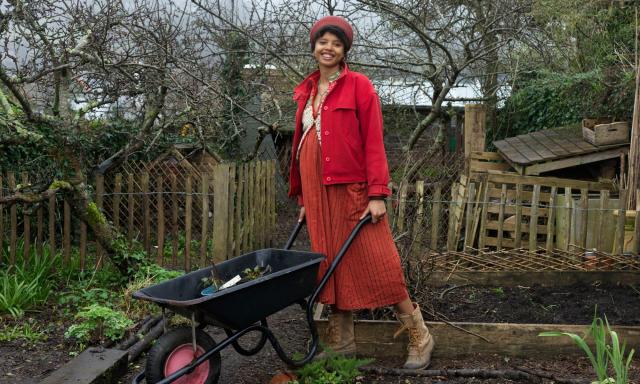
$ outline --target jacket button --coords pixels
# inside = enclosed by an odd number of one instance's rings
[[[328,163],[330,161],[330,157],[326,157],[325,159]]]
[[[329,135],[329,131],[324,131],[324,135]]]
[[[324,110],[328,110],[328,107],[326,106],[323,107]]]
[[[333,179],[331,177],[327,177],[326,179],[327,181],[331,181]]]

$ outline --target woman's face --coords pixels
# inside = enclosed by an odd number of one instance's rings
[[[344,58],[344,45],[340,39],[335,35],[329,32],[326,32],[316,40],[313,55],[320,67],[331,68],[338,67]]]

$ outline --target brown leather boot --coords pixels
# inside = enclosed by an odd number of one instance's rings
[[[350,357],[354,357],[356,353],[356,347],[354,333],[354,328],[353,313],[350,311],[338,311],[332,308],[328,318],[328,335],[327,342],[324,346],[325,349],[329,349],[332,353]],[[318,360],[327,358],[329,356],[324,350],[316,355],[314,359]]]
[[[401,328],[395,333],[394,338],[407,329],[409,334],[408,356],[403,368],[408,369],[426,369],[430,364],[431,360],[431,356],[435,343],[423,319],[419,306],[414,302],[414,311],[410,314],[396,314],[397,319],[402,323]]]

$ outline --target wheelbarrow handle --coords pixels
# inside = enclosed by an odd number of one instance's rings
[[[294,242],[297,237],[297,236],[304,225],[306,221],[305,217],[302,220],[298,221],[286,244],[284,248],[284,249],[288,250],[292,247]]]

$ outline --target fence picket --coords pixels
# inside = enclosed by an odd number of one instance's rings
[[[85,270],[86,262],[87,237],[87,227],[85,222],[80,221],[80,239],[79,248],[80,268],[83,272]]]
[[[207,248],[208,222],[209,204],[209,175],[206,173],[202,173],[201,178],[201,205],[202,209],[201,216],[200,260],[199,263],[201,268],[205,266],[207,262],[206,258]]]
[[[134,178],[133,174],[129,174],[127,178],[128,196],[127,207],[128,205],[128,223],[127,238],[130,249],[133,244],[134,223],[135,211],[135,206],[134,195],[135,193]]]
[[[565,219],[563,223],[564,224],[563,233],[566,240],[563,249],[567,251],[572,241],[572,218],[573,214],[572,209],[572,194],[571,187],[564,187],[565,197]]]
[[[235,212],[236,176],[236,165],[232,163],[229,167],[228,181],[229,185],[228,206],[227,204],[228,216],[229,218],[227,224],[227,257],[232,257],[236,255],[234,238],[235,234],[234,227],[235,229]]]
[[[251,162],[249,170],[249,193],[248,197],[249,201],[249,218],[248,245],[248,249],[255,249],[256,242],[255,241],[255,226],[256,222],[255,209],[255,196],[256,192],[255,187],[255,182],[256,162]]]
[[[183,260],[185,272],[189,272],[191,269],[191,264],[190,260],[191,252],[191,234],[192,212],[192,180],[193,176],[189,174],[186,179],[185,184],[185,194],[186,192],[185,201],[185,238],[184,261]]]
[[[228,235],[228,228],[227,224],[229,213],[228,207],[229,195],[229,166],[225,164],[220,164],[215,167],[214,172],[214,213],[215,211],[213,226],[213,246],[214,248],[213,259],[215,263],[221,262],[227,259],[228,255],[227,243]]]
[[[551,190],[551,194],[549,202],[547,224],[547,231],[546,248],[547,252],[551,253],[553,251],[554,247],[555,220],[556,212],[557,190],[557,186],[552,186]]]
[[[614,242],[615,244],[614,252],[612,253],[619,255],[623,253],[624,249],[625,230],[627,190],[625,189],[620,189],[619,194],[619,199],[618,214],[615,233],[616,237]]]
[[[603,230],[605,221],[605,211],[608,207],[609,201],[609,190],[600,190],[600,209],[598,212],[597,222],[597,226],[600,230],[597,231],[595,245],[598,250],[603,251],[605,244],[604,246],[605,236],[604,238],[605,231]]]
[[[102,174],[98,174],[95,179],[96,183],[96,204],[98,211],[102,214],[104,214],[103,208],[104,206],[104,177]],[[102,267],[103,263],[104,252],[102,247],[99,242],[96,241],[96,266],[98,270]]]
[[[533,185],[533,194],[531,202],[531,207],[529,227],[529,250],[533,252],[537,250],[537,232],[538,212],[539,204],[540,190],[541,186],[538,184]]]
[[[244,176],[242,180],[243,186],[243,212],[242,235],[242,246],[241,248],[243,253],[248,251],[250,248],[249,240],[250,228],[251,221],[250,218],[250,184],[249,180],[251,171],[251,167],[250,163],[245,163],[243,166],[243,170]]]
[[[178,246],[178,235],[179,231],[178,224],[178,216],[179,208],[178,210],[177,181],[177,176],[172,172],[170,176],[171,188],[172,212],[171,226],[172,248],[172,256],[171,260],[173,268],[177,266]]]
[[[588,189],[583,188],[580,192],[580,199],[579,203],[580,209],[580,218],[581,220],[579,230],[578,239],[578,243],[581,248],[586,248],[587,241],[588,219],[588,206],[589,202],[588,195]]]
[[[436,186],[435,192],[433,198],[432,207],[431,234],[430,249],[437,252],[438,248],[439,232],[441,212],[442,184],[438,183]]]
[[[242,203],[244,188],[244,177],[245,177],[243,164],[236,167],[237,177],[236,185],[235,206],[235,219],[234,221],[235,225],[233,230],[234,232],[234,255],[236,256],[242,254]]]
[[[26,207],[26,203],[23,206],[23,257],[25,264],[28,264],[29,260],[31,243],[31,218]],[[29,180],[27,172],[21,172],[21,183],[24,187],[29,184]]]
[[[48,203],[48,218],[49,234],[49,238],[50,256],[53,258],[56,254],[56,235],[55,224],[56,220],[55,216],[56,210],[56,195],[50,195]]]
[[[504,219],[506,202],[507,192],[507,184],[502,184],[500,197],[500,201],[498,221],[497,245],[497,249],[500,250],[502,249],[502,243],[504,235]]]
[[[10,265],[15,265],[16,261],[17,232],[17,208],[16,204],[11,204],[10,209],[10,226],[11,230],[10,239],[10,244],[9,261]],[[13,172],[8,172],[7,176],[10,193],[14,193],[16,188],[15,179]]]
[[[36,232],[36,251],[39,257],[43,257],[43,249],[44,237],[43,233],[44,229],[43,230],[44,222],[43,213],[43,209],[42,205],[39,205],[36,212],[37,229]]]
[[[163,176],[158,176],[156,181],[157,203],[157,245],[158,249],[157,250],[156,263],[161,266],[165,265],[164,264],[164,251],[165,219],[164,204],[163,193],[164,195]]]
[[[113,218],[113,224],[115,229],[119,231],[120,229],[120,207],[121,201],[122,179],[122,173],[116,173],[114,180],[114,194],[112,202]]]
[[[412,233],[413,240],[412,245],[412,253],[415,254],[421,252],[422,235],[424,231],[422,227],[423,222],[424,218],[424,180],[420,180],[416,182],[416,201],[417,203],[416,218],[413,224]]]
[[[71,241],[71,218],[70,205],[66,199],[64,199],[63,212],[63,257],[65,265],[69,265],[70,261]]]
[[[150,214],[149,183],[149,173],[143,171],[142,176],[141,183],[143,206],[143,242],[145,251],[147,255],[151,254],[151,238],[150,225],[151,219]]]
[[[515,248],[522,248],[522,202],[523,186],[519,182],[516,186],[516,198],[515,202],[516,206],[515,223],[515,231],[514,235],[515,239]]]

